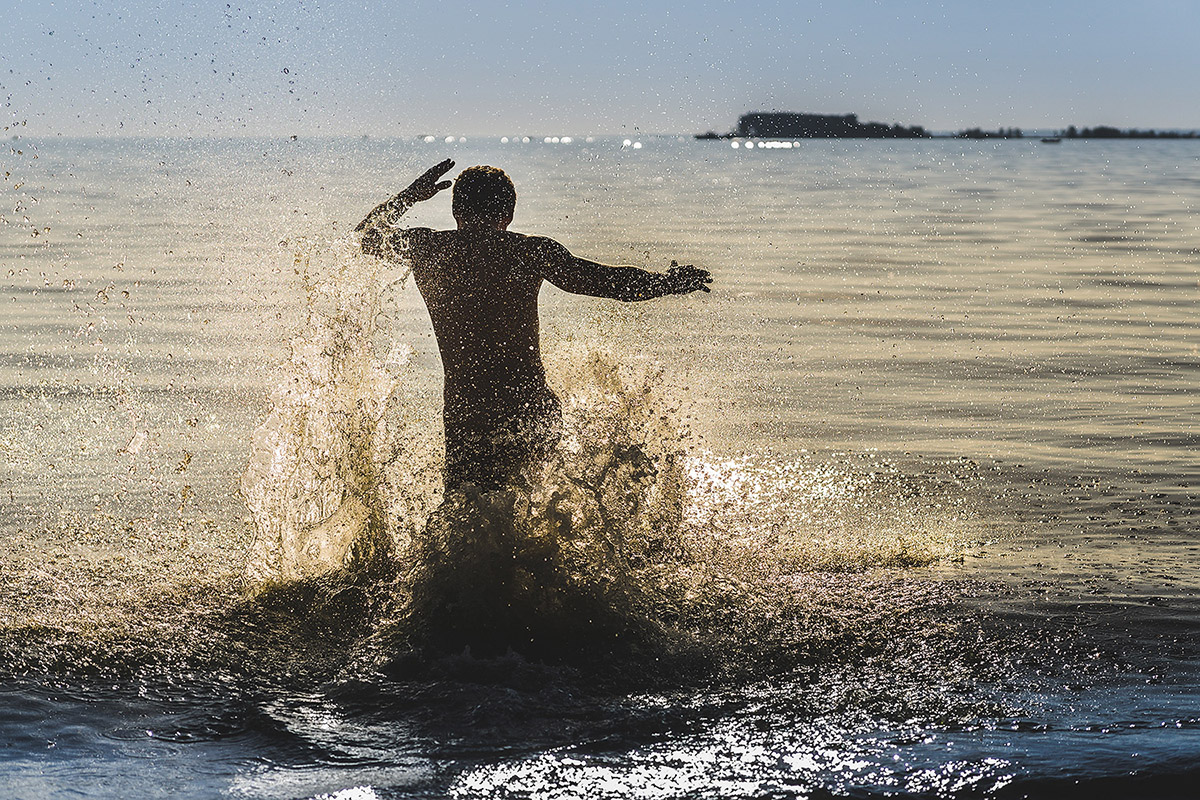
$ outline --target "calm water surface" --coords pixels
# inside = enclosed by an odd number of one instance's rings
[[[1200,149],[1191,141],[805,142],[786,150],[647,136],[636,149],[610,137],[566,144],[328,140],[17,140],[7,144],[0,244],[4,336],[0,353],[0,771],[14,796],[487,797],[1093,796],[1104,792],[1183,796],[1200,775],[1200,516],[1200,324]],[[414,475],[437,475],[440,371],[427,315],[400,268],[361,280],[361,265],[327,255],[370,208],[443,157],[505,167],[518,186],[516,230],[553,236],[584,257],[663,270],[672,258],[713,270],[713,293],[628,306],[543,289],[543,342],[554,386],[586,394],[596,356],[652,378],[652,391],[631,400],[671,418],[687,461],[686,529],[713,548],[707,565],[762,600],[738,612],[710,579],[695,588],[717,611],[689,625],[730,639],[729,659],[698,676],[683,663],[645,674],[520,658],[459,658],[420,670],[366,668],[344,661],[345,633],[238,617],[256,518],[238,481],[260,445],[253,431],[324,355],[291,356],[288,342],[314,324],[307,310],[354,297],[367,311],[353,329],[395,374],[391,398],[405,421],[390,448]],[[448,198],[411,211],[411,225],[451,226]],[[299,458],[340,467],[326,444],[295,444]],[[388,513],[419,528],[428,507],[394,504]],[[333,376],[333,395],[352,398],[364,390]],[[608,664],[605,643],[597,640],[590,664]],[[321,616],[299,600],[290,620]]]

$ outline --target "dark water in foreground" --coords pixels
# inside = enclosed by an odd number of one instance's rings
[[[15,145],[0,245],[5,274],[0,369],[0,766],[6,796],[465,797],[1193,796],[1200,769],[1197,445],[1200,153],[1190,142],[815,142],[763,151],[689,140],[561,142],[54,141]],[[418,297],[391,271],[352,255],[341,233],[417,170],[446,156],[507,167],[521,193],[516,229],[553,235],[581,255],[660,268],[676,257],[714,270],[714,295],[628,307],[544,292],[544,350],[571,423],[562,456],[522,494],[480,498],[430,520],[440,499],[436,353]],[[440,656],[419,648],[443,620],[504,635]],[[336,570],[389,552],[398,560],[386,576],[356,580]],[[417,209],[412,224],[449,225],[447,207]]]

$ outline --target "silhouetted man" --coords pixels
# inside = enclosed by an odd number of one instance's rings
[[[371,211],[358,226],[365,253],[384,258],[405,257],[411,264],[415,282],[429,310],[444,369],[445,480],[448,492],[467,482],[488,490],[509,482],[521,468],[547,455],[562,433],[560,402],[547,385],[540,352],[537,298],[543,279],[568,292],[631,301],[708,290],[709,272],[692,266],[672,267],[665,275],[629,266],[608,266],[578,258],[552,239],[509,232],[516,201],[515,187],[503,170],[486,166],[469,167],[453,182],[452,209],[458,229],[438,231],[427,228],[393,229],[398,219],[415,203],[430,199],[452,183],[440,180],[455,164],[449,158],[424,173],[406,189]]]

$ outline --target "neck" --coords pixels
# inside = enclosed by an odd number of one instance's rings
[[[456,219],[457,225],[459,230],[468,231],[503,231],[507,229],[509,221],[482,219],[472,219],[468,220],[460,219]]]

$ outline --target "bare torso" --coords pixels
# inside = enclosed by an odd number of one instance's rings
[[[437,231],[417,228],[401,232],[418,288],[429,311],[444,368],[445,425],[483,431],[541,414],[556,403],[547,384],[541,358],[537,302],[547,258],[559,245],[548,239],[499,230],[471,229]]]

